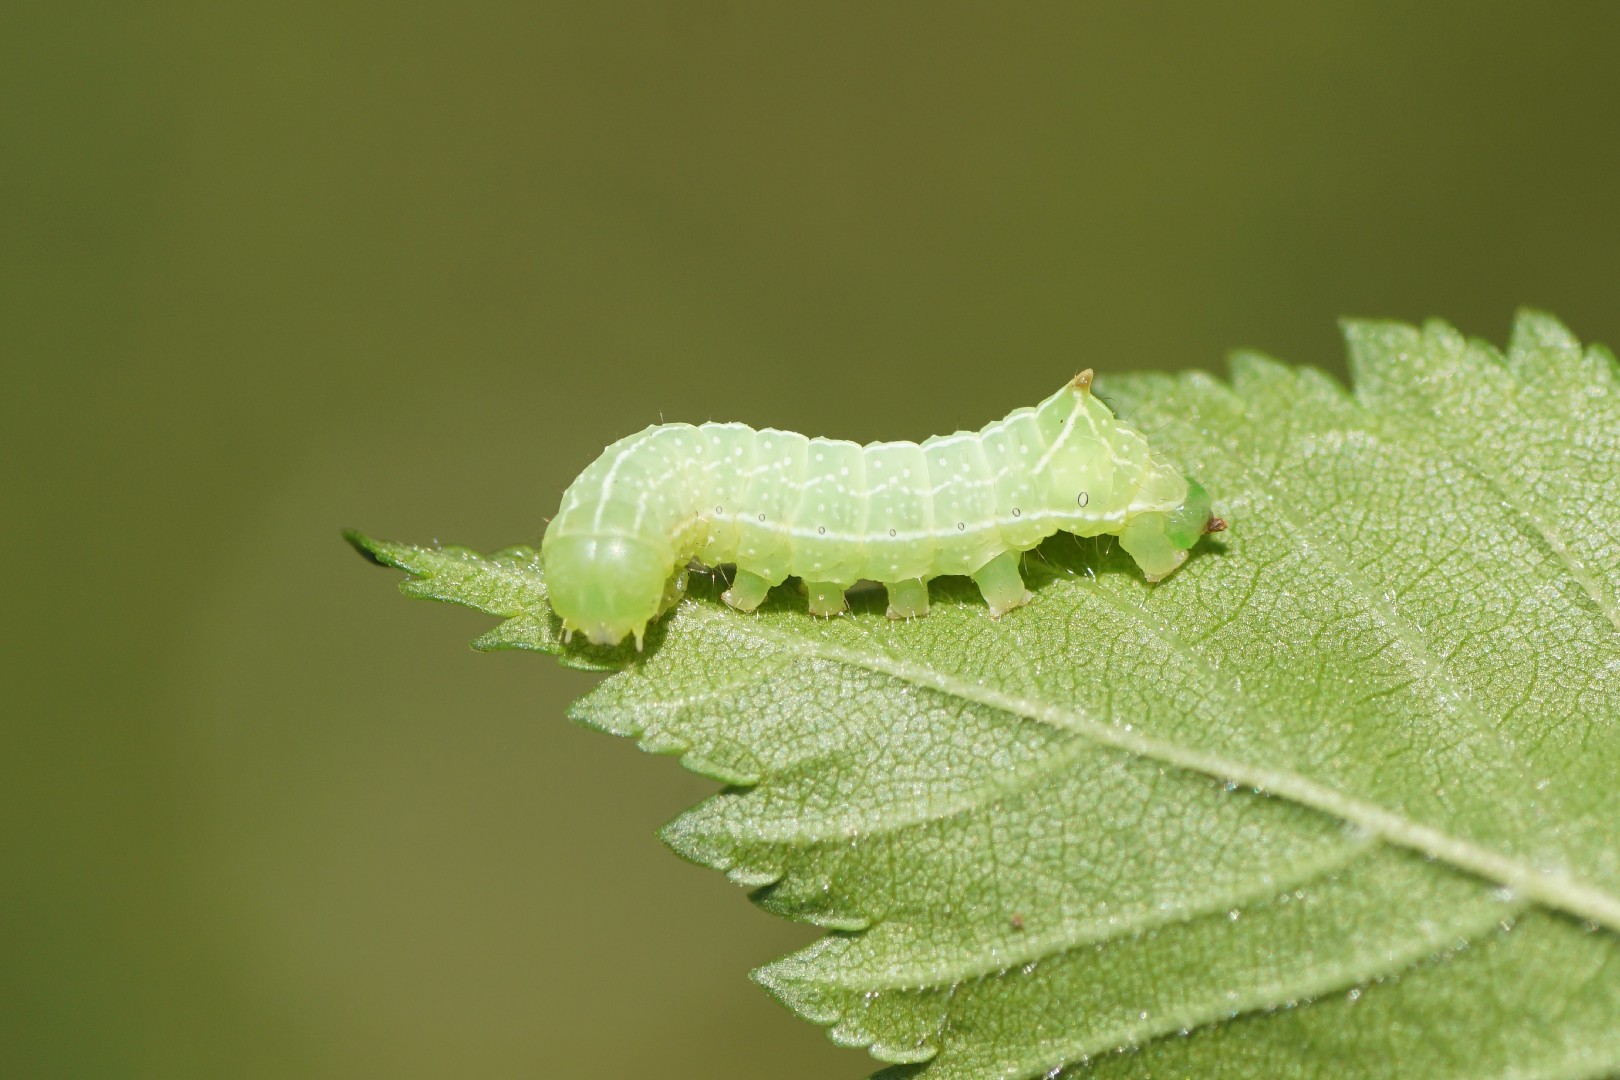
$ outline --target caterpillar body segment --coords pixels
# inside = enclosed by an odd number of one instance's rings
[[[569,632],[580,630],[595,644],[614,644],[633,634],[639,646],[647,623],[673,606],[684,590],[688,562],[737,567],[725,602],[744,611],[756,608],[770,589],[792,575],[805,581],[811,613],[827,617],[844,609],[843,590],[863,578],[887,585],[891,618],[913,618],[928,612],[927,580],[942,575],[971,575],[995,618],[1031,599],[1019,574],[1018,555],[1059,530],[1082,536],[1115,534],[1151,582],[1177,570],[1202,533],[1223,528],[1202,488],[1152,452],[1145,439],[1090,393],[1090,370],[1036,406],[1019,409],[977,431],[932,437],[922,442],[857,443],[729,423],[655,425],[613,444],[569,486],[541,544],[551,602]]]

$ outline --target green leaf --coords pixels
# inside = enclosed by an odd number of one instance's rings
[[[1208,487],[1232,528],[1165,583],[1149,587],[1112,545],[1058,535],[1025,559],[1036,601],[994,622],[965,581],[939,580],[929,618],[893,624],[876,594],[855,597],[851,616],[817,621],[785,589],[755,616],[731,612],[703,585],[651,634],[646,654],[563,646],[534,552],[431,551],[350,537],[369,556],[412,574],[405,590],[507,617],[479,646],[533,648],[584,666],[620,668],[574,708],[574,716],[730,785],[667,827],[665,839],[682,856],[723,871],[772,912],[829,928],[822,941],[755,974],[778,998],[839,1040],[927,1079],[1067,1075],[1266,1077],[1595,1077],[1620,1072],[1620,445],[1620,370],[1608,352],[1582,348],[1550,317],[1523,314],[1506,357],[1441,325],[1349,324],[1356,389],[1252,355],[1235,357],[1230,385],[1201,374],[1116,377],[1100,391]]]
[[[526,546],[511,547],[486,557],[461,547],[423,547],[374,539],[348,529],[342,535],[362,556],[379,565],[400,569],[410,575],[399,587],[406,596],[459,604],[489,614],[502,616],[506,621],[473,643],[480,650],[519,648],[558,654],[566,665],[589,670],[612,670],[623,665],[625,657],[612,660],[612,650],[584,648],[565,652],[560,622],[551,615],[538,552]]]

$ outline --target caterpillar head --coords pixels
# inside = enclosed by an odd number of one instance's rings
[[[1180,504],[1171,510],[1137,514],[1120,534],[1121,547],[1137,562],[1148,582],[1156,582],[1172,573],[1186,561],[1188,552],[1205,533],[1222,531],[1228,526],[1224,520],[1213,515],[1211,501],[1207,491],[1195,480],[1187,478],[1187,494]]]
[[[1193,547],[1205,533],[1224,531],[1227,526],[1225,520],[1213,515],[1210,496],[1200,483],[1189,477],[1187,481],[1188,493],[1183,503],[1176,509],[1166,514],[1165,536],[1173,545],[1182,550],[1187,550]]]
[[[616,645],[628,635],[634,635],[639,650],[646,624],[659,613],[674,556],[646,542],[622,536],[579,535],[548,537],[543,552],[549,598],[567,633],[579,630],[595,645]]]

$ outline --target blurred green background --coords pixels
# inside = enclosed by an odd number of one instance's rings
[[[718,875],[683,864],[659,847],[653,830],[714,785],[561,718],[593,679],[528,655],[477,656],[463,646],[488,620],[407,601],[338,540],[339,527],[485,547],[536,539],[562,488],[604,444],[651,421],[728,418],[866,440],[975,425],[1043,395],[1079,368],[1219,366],[1223,349],[1243,344],[1343,371],[1334,319],[1342,314],[1439,315],[1500,341],[1517,303],[1549,306],[1586,337],[1620,343],[1619,7],[1613,4],[769,6],[702,0],[684,5],[15,3],[0,8],[0,534],[4,539],[0,1074],[9,1077],[859,1077],[869,1065],[775,1005],[744,973],[814,935],[764,916]]]

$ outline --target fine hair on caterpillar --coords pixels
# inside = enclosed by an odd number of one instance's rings
[[[640,649],[647,624],[681,599],[691,567],[736,566],[723,600],[737,610],[752,611],[789,575],[804,581],[810,613],[827,617],[845,609],[844,590],[865,579],[886,588],[891,619],[926,615],[929,579],[945,575],[971,576],[995,619],[1032,599],[1021,578],[1019,556],[1059,530],[1083,537],[1114,535],[1151,583],[1176,571],[1203,533],[1225,529],[1203,488],[1151,450],[1145,437],[1092,394],[1089,368],[1038,405],[1021,408],[981,428],[910,442],[857,443],[721,422],[654,425],[612,444],[567,489],[541,543],[548,593],[567,634],[579,631],[595,644],[615,644],[632,635]]]

